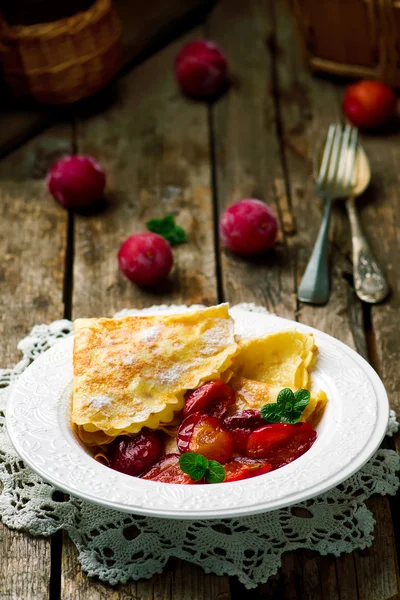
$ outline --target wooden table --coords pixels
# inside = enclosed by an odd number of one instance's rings
[[[336,81],[313,78],[303,67],[287,7],[281,0],[222,0],[201,25],[121,77],[113,87],[0,161],[1,336],[0,365],[9,367],[18,359],[17,342],[36,324],[64,317],[108,316],[125,307],[140,307],[161,303],[255,302],[285,317],[317,327],[341,339],[367,357],[382,376],[394,408],[399,407],[400,245],[398,219],[400,146],[397,131],[362,138],[371,162],[374,181],[360,204],[363,223],[381,262],[385,265],[394,294],[386,304],[372,307],[357,301],[352,284],[349,226],[342,206],[335,205],[332,230],[332,293],[328,306],[315,308],[297,303],[295,292],[320,224],[322,206],[315,196],[311,175],[311,158],[315,144],[331,122],[342,119],[340,104],[343,87]],[[376,517],[375,542],[370,549],[337,558],[304,551],[285,555],[281,572],[256,590],[246,591],[236,580],[204,574],[200,568],[172,560],[162,576],[113,588],[87,578],[80,570],[75,549],[66,536],[56,535],[51,539],[33,538],[0,525],[0,600],[82,599],[193,600],[301,599],[326,600],[386,600],[399,598],[398,569],[390,499],[376,496],[367,503]],[[115,254],[122,240],[143,228],[146,220],[173,212],[188,234],[189,242],[174,249],[175,267],[171,281],[156,291],[143,291],[130,284],[118,271]],[[211,106],[185,99],[177,90],[172,71],[173,57],[184,42],[204,35],[219,42],[228,55],[233,73],[233,88],[217,103]],[[267,255],[250,262],[234,257],[219,246],[216,222],[221,211],[233,201],[249,196],[266,200],[279,215],[282,230],[277,244]],[[44,177],[49,166],[59,155],[72,152],[88,153],[100,159],[108,173],[107,203],[102,210],[90,215],[68,214],[46,193]]]

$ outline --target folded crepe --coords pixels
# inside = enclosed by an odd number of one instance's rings
[[[293,391],[311,388],[310,370],[315,363],[318,350],[312,333],[302,333],[295,330],[289,330],[266,335],[258,338],[239,341],[239,351],[233,359],[230,369],[222,376],[236,393],[236,402],[233,410],[236,412],[248,409],[260,409],[263,405],[276,402],[279,391],[283,388],[289,388]],[[309,403],[303,413],[300,421],[309,421],[315,426],[321,416],[327,401],[325,391],[312,392]]]
[[[171,422],[176,412],[183,407],[185,391],[194,389],[207,381],[220,379],[222,373],[230,367],[233,358],[239,349],[234,337],[234,323],[228,312],[228,304],[173,315],[137,316],[109,319],[79,319],[75,321],[75,335],[73,356],[74,376],[71,420],[83,442],[90,445],[100,445],[108,443],[119,435],[138,432],[144,427],[157,428]]]

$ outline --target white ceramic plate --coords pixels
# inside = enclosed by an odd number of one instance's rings
[[[254,337],[269,332],[295,328],[301,331],[313,331],[319,350],[317,364],[312,376],[314,388],[324,388],[330,400],[318,428],[318,438],[310,450],[294,462],[273,472],[243,481],[210,485],[191,486],[168,484],[143,480],[114,471],[95,461],[74,436],[69,421],[73,337],[63,340],[36,360],[23,374],[13,388],[7,409],[7,426],[13,443],[19,455],[34,471],[60,489],[89,501],[122,511],[166,518],[213,518],[230,517],[268,511],[302,501],[322,493],[340,483],[362,467],[378,447],[385,433],[389,412],[387,396],[381,380],[367,362],[347,346],[328,335],[297,323],[270,315],[234,308],[230,311],[234,319],[237,334],[243,337]]]

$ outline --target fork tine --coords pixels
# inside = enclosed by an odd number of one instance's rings
[[[358,139],[358,129],[351,127],[351,134],[349,146],[350,151],[347,155],[346,168],[345,173],[343,177],[343,183],[342,183],[344,191],[348,194],[351,192],[353,181],[353,175],[355,162],[357,153]]]
[[[334,193],[334,189],[336,178],[336,174],[339,161],[341,156],[342,126],[337,124],[335,127],[335,134],[332,151],[331,159],[329,165],[328,174],[326,184],[326,192],[332,196]]]
[[[326,176],[327,171],[335,133],[336,125],[330,125],[328,131],[324,148],[323,155],[321,163],[318,174],[317,182],[317,186],[321,186]]]
[[[336,175],[335,186],[334,186],[336,191],[339,186],[343,186],[345,177],[346,169],[348,162],[348,154],[350,137],[352,132],[352,127],[346,124],[342,138],[339,156],[339,163]]]

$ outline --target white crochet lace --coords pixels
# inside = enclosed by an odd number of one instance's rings
[[[374,517],[365,505],[365,500],[373,494],[394,495],[400,484],[395,472],[400,466],[400,459],[394,451],[380,450],[362,470],[336,488],[323,495],[294,507],[249,517],[216,521],[175,521],[125,514],[104,508],[70,497],[57,495],[55,488],[38,477],[17,456],[7,434],[4,415],[9,387],[36,357],[72,332],[72,323],[66,319],[47,325],[38,325],[17,345],[24,357],[13,369],[0,369],[0,480],[2,487],[0,498],[0,515],[4,523],[11,528],[28,531],[34,535],[50,535],[61,528],[66,530],[79,551],[79,560],[84,571],[112,584],[122,583],[132,579],[148,578],[161,571],[170,557],[177,557],[202,566],[207,573],[236,575],[247,588],[255,587],[277,572],[284,552],[300,548],[309,548],[321,553],[338,555],[371,545],[373,538]],[[392,411],[387,435],[392,435],[399,427]],[[265,309],[246,304],[246,309],[261,311]],[[155,312],[153,307],[145,312]]]

